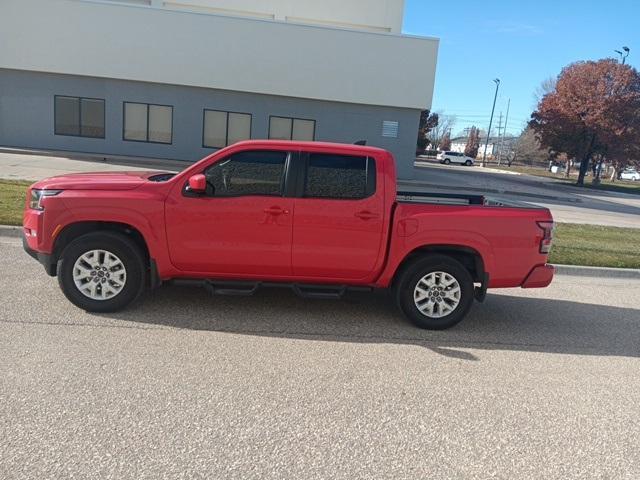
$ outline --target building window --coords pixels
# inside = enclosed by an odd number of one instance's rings
[[[245,151],[233,155],[214,164],[206,169],[204,173],[207,180],[208,195],[218,197],[245,196],[282,196],[283,180],[287,156],[287,152],[275,151]]]
[[[171,106],[128,102],[124,102],[124,117],[123,140],[170,144],[172,143],[172,121],[173,107]]]
[[[315,128],[316,124],[315,120],[292,118],[285,117],[271,116],[269,124],[269,139],[280,140],[290,140],[311,141],[315,140]]]
[[[252,118],[251,114],[221,111],[211,110],[205,109],[203,117],[203,147],[214,148],[221,148],[243,140],[251,139],[251,126]]]
[[[304,192],[304,197],[340,199],[361,199],[371,196],[375,191],[375,165],[373,159],[365,157],[324,154],[312,154],[308,155],[308,164]]]
[[[105,101],[101,99],[64,96],[54,96],[54,133],[58,135],[79,136],[93,138],[105,138]]]

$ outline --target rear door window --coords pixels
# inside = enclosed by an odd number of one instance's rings
[[[376,176],[375,171],[375,160],[369,157],[310,153],[307,158],[307,166],[303,192],[303,197],[335,199],[362,199],[371,196],[375,191]]]

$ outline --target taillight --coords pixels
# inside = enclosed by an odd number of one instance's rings
[[[548,254],[551,249],[553,238],[554,221],[540,221],[536,223],[543,231],[543,236],[540,242],[539,251],[544,254]]]

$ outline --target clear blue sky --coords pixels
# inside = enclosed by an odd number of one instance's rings
[[[499,0],[483,2],[464,0],[443,1],[423,0],[406,0],[403,33],[437,37],[440,41],[435,88],[432,109],[457,116],[454,134],[473,124],[487,129],[496,85],[491,80],[497,77],[502,81],[496,107],[495,127],[500,110],[506,115],[507,101],[511,97],[511,111],[507,132],[516,134],[520,131],[533,110],[535,89],[547,78],[557,76],[562,67],[574,61],[615,57],[614,50],[626,45],[632,50],[627,62],[640,69],[640,0],[617,0],[606,2],[591,0],[578,1],[574,0]]]

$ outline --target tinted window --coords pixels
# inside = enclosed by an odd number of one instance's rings
[[[104,100],[83,98],[81,101],[81,129],[80,133],[82,136],[104,138],[105,134],[104,117]]]
[[[67,135],[100,138],[105,138],[104,100],[87,98],[62,96],[55,96],[55,120],[54,131],[56,135]]]
[[[173,106],[168,106],[129,102],[124,102],[124,118],[123,139],[125,140],[172,144],[172,122]]]
[[[236,154],[211,166],[204,172],[207,179],[208,194],[216,197],[252,195],[274,195],[278,196],[282,194],[283,179],[287,152],[265,151],[248,151]]]
[[[67,97],[57,96],[55,99],[55,133],[58,135],[80,135],[80,119],[79,98],[75,97]]]
[[[203,137],[203,146],[213,148],[222,148],[226,146],[251,137],[251,122],[252,118],[251,114],[247,114],[212,110],[205,109],[204,114]]]
[[[345,156],[326,154],[310,154],[308,164],[304,193],[305,197],[331,198],[342,199],[358,199],[368,197],[375,189],[375,168],[373,160],[366,157]]]
[[[315,128],[316,124],[315,120],[310,120],[294,118],[271,116],[269,124],[269,139],[284,140],[289,140],[312,141],[315,139]]]

